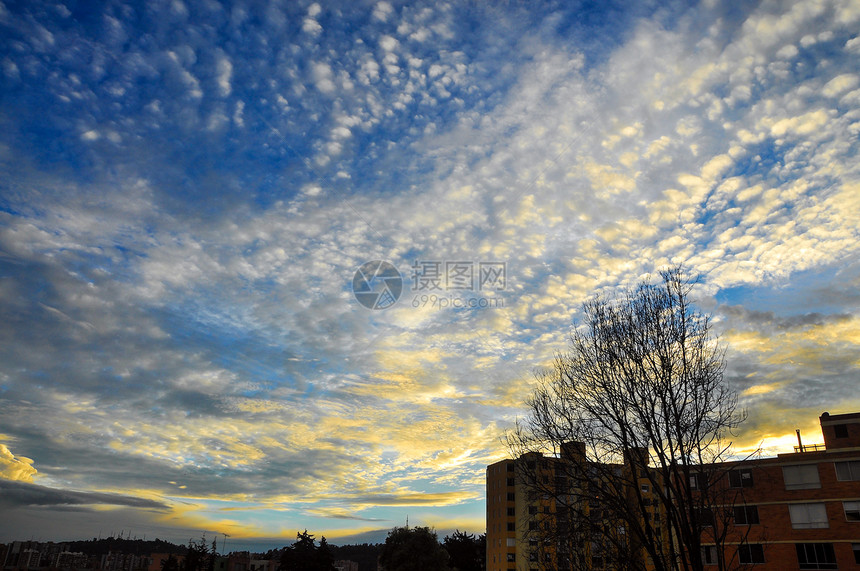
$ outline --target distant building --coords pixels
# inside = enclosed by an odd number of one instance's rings
[[[706,565],[716,565],[720,559],[739,565],[754,565],[757,571],[770,571],[859,568],[860,564],[860,413],[832,415],[825,412],[819,417],[824,444],[806,445],[799,441],[793,452],[746,462],[728,462],[720,465],[727,475],[721,485],[737,490],[737,503],[723,507],[732,516],[722,529],[726,534],[723,551],[704,533],[702,551]],[[554,509],[517,475],[537,462],[547,466],[547,477],[551,477],[553,462],[571,461],[578,452],[576,443],[570,443],[562,453],[562,458],[547,458],[537,454],[527,454],[515,459],[498,462],[487,467],[487,571],[521,571],[565,569],[558,549],[549,552],[530,535],[539,520],[556,517]],[[581,541],[584,550],[579,560],[596,569],[612,569],[593,549],[589,541]],[[630,459],[626,458],[619,470],[631,469]],[[656,511],[642,517],[660,518],[661,514]]]
[[[253,559],[250,560],[249,571],[276,571],[279,564],[279,562],[275,560],[267,560]]]
[[[179,567],[183,566],[185,557],[184,555],[179,555],[167,553],[151,553],[147,559],[147,571],[161,571],[164,567],[165,563],[171,556],[176,560]]]

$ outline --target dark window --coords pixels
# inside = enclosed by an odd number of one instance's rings
[[[738,469],[729,471],[729,476],[730,486],[733,488],[737,488],[752,487],[753,485],[752,469]]]
[[[803,544],[796,544],[797,555],[800,569],[837,569],[836,560],[833,545],[828,543],[807,543]]]
[[[507,486],[511,487],[515,485],[515,481],[514,478],[507,478]]]
[[[848,438],[848,426],[844,424],[834,425],[834,432],[836,438]]]
[[[705,480],[703,475],[699,474],[691,474],[689,478],[689,483],[690,489],[695,490],[699,490],[704,489],[705,484]]]
[[[515,493],[507,493],[507,501],[515,501]]]
[[[763,547],[761,544],[743,544],[738,547],[738,559],[741,564],[759,564],[765,562],[764,558]]]
[[[514,553],[507,553],[507,561],[510,562],[515,562],[516,558],[516,554]]]
[[[860,501],[843,501],[843,506],[846,518],[849,521],[860,521]]]
[[[509,472],[513,472],[515,468],[513,463],[508,463],[507,466],[507,471]]]
[[[515,531],[515,523],[513,522],[508,522],[507,525],[507,531]]]
[[[511,507],[508,507],[507,510],[507,515],[510,516],[515,516],[515,508]]]
[[[702,546],[702,560],[705,565],[715,565],[718,563],[717,559],[716,546]]]
[[[835,462],[835,464],[837,479],[841,481],[855,481],[860,480],[860,461],[846,461],[842,462]]]
[[[698,523],[701,527],[713,527],[715,519],[712,510],[708,508],[697,508],[695,511],[695,516]]]
[[[852,546],[853,553],[854,555],[855,563],[860,564],[860,543],[853,543]]]
[[[537,510],[537,506],[533,506],[533,505],[528,507],[528,512],[530,515],[534,515],[537,514],[538,508]]]
[[[738,506],[734,507],[734,520],[736,525],[745,525],[760,524],[757,506],[752,506]]]

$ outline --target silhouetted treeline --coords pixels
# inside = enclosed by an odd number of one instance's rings
[[[349,560],[358,563],[359,567],[359,571],[376,571],[378,558],[381,548],[381,544],[366,544],[336,546],[332,545],[330,548],[334,556],[335,560]]]

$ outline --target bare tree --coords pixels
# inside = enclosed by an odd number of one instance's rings
[[[543,469],[530,470],[530,461],[521,462],[520,480],[542,498],[551,497],[554,505],[528,527],[542,539],[530,540],[531,545],[548,546],[547,566],[569,569],[600,565],[619,569],[700,570],[704,567],[702,544],[714,545],[719,569],[733,568],[735,562],[722,556],[734,508],[742,500],[737,489],[727,484],[727,467],[722,463],[729,459],[731,434],[746,417],[738,408],[737,394],[723,382],[724,349],[712,335],[710,318],[691,305],[689,295],[694,283],[680,266],[661,271],[661,284],[645,281],[617,298],[594,297],[583,305],[584,322],[573,331],[568,352],[557,356],[551,369],[538,374],[536,387],[528,401],[529,416],[507,435],[508,446],[516,458],[533,451],[545,458]],[[579,546],[576,554],[565,543]]]

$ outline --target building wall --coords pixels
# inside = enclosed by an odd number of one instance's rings
[[[752,461],[725,463],[722,467],[728,470],[748,470],[752,476],[752,486],[745,486],[737,490],[733,505],[725,507],[730,511],[739,506],[756,507],[758,523],[737,523],[730,520],[728,526],[728,540],[723,554],[724,560],[737,564],[739,547],[744,551],[761,546],[763,560],[750,567],[756,571],[802,570],[798,557],[798,543],[821,557],[820,549],[831,550],[836,561],[823,560],[817,569],[860,569],[860,522],[846,517],[843,502],[860,502],[860,479],[839,481],[835,463],[856,461],[860,475],[860,413],[833,415],[824,413],[820,419],[825,446],[798,446],[794,452]],[[534,460],[534,455],[514,460],[503,460],[487,467],[487,571],[526,571],[540,567],[527,558],[528,550],[527,534],[523,533],[528,520],[529,499],[526,488],[515,474],[520,464]],[[804,527],[792,523],[791,510],[804,510],[803,504],[824,504],[827,527]],[[787,490],[784,468],[791,470],[798,466],[815,466],[820,486]],[[724,485],[729,486],[729,478],[725,478]],[[803,569],[816,568],[810,564]]]
[[[516,539],[516,501],[508,498],[524,495],[521,489],[518,495],[515,477],[514,460],[503,460],[487,467],[487,531],[486,535],[487,543],[487,571],[507,571],[515,568],[515,561],[508,561],[509,554],[515,558],[517,551],[516,547],[508,545],[510,539],[513,543]],[[509,514],[512,509],[514,515]]]

